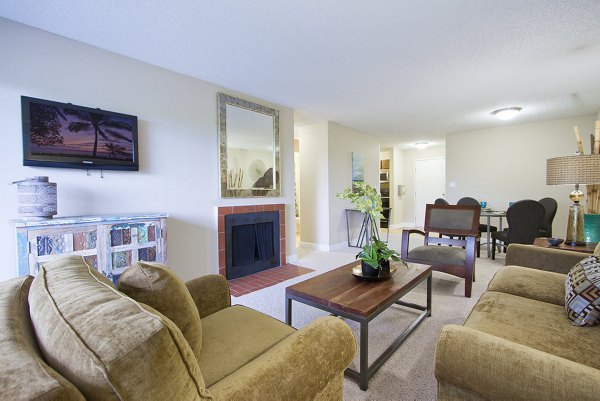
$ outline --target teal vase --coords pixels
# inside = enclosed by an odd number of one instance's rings
[[[586,243],[595,242],[600,242],[600,214],[584,214],[584,225],[585,229],[584,238]]]

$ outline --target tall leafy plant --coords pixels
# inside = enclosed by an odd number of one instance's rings
[[[391,259],[396,261],[400,260],[399,255],[396,251],[389,249],[386,243],[381,240],[376,225],[378,220],[384,217],[382,214],[383,209],[381,198],[376,189],[365,182],[353,182],[353,188],[347,188],[342,192],[338,193],[337,197],[341,199],[347,199],[363,213],[367,215],[368,226],[366,230],[367,239],[366,244],[356,256],[375,269],[379,269],[381,264]]]

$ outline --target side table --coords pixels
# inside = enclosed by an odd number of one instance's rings
[[[548,243],[545,238],[535,238],[533,245],[539,247],[567,250],[572,251],[584,253],[591,254],[593,253],[598,243],[587,243],[584,245],[576,246],[564,244],[564,243],[558,246],[553,246]]]

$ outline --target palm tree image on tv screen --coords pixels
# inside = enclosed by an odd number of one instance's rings
[[[94,159],[119,160],[130,161],[134,159],[134,137],[133,133],[135,116],[115,116],[100,112],[91,112],[78,110],[74,108],[56,106],[38,103],[30,103],[30,155],[45,155],[71,157],[86,157]]]

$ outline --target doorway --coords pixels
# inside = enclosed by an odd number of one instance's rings
[[[426,204],[434,202],[436,198],[445,197],[446,162],[446,158],[435,158],[437,159],[415,160],[414,179],[414,219],[415,227],[423,227],[424,223],[425,210]]]

